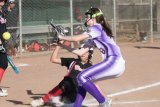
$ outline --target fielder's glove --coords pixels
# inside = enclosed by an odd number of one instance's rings
[[[56,31],[58,36],[65,36],[65,28],[63,26],[59,25],[58,26],[57,25],[55,29]]]
[[[65,28],[63,26],[59,25],[55,25],[52,23],[51,22],[52,30],[52,34],[54,34],[53,37],[53,41],[51,42],[56,43],[58,43],[60,41],[59,36],[65,36]]]

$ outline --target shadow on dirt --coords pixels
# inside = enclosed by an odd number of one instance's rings
[[[26,90],[28,95],[29,95],[42,96],[46,94],[36,94],[31,91],[33,90]]]
[[[36,99],[40,98],[44,95],[46,94],[36,94],[31,91],[33,90],[26,90],[27,94],[31,96],[30,98],[35,99]],[[43,106],[46,107],[58,107],[55,105],[58,105],[54,102],[56,101],[51,102],[53,101],[49,102]],[[59,106],[61,107],[73,107],[73,103],[70,104],[64,103],[64,105]],[[86,106],[81,106],[84,107],[88,107]],[[22,104],[24,103],[18,102]],[[29,105],[30,105],[30,104],[29,103]]]
[[[25,103],[21,101],[9,100],[5,100],[12,103],[16,105],[31,105],[29,104],[25,104]]]
[[[156,49],[160,49],[160,47],[150,46],[134,46],[135,48],[139,48],[139,49],[143,48]]]
[[[26,90],[27,94],[31,97],[30,98],[34,99],[38,99],[42,97],[42,96],[46,94],[36,94],[31,91],[33,90]]]

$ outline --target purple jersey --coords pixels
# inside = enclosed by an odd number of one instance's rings
[[[109,57],[110,56],[117,56],[121,57],[121,53],[119,48],[116,44],[113,39],[108,36],[107,35],[100,24],[96,24],[96,25],[89,27],[87,32],[86,33],[91,36],[92,40],[93,38],[94,43],[93,45],[95,44],[96,46],[101,52],[103,59],[105,59]]]

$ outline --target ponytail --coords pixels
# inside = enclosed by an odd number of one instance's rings
[[[112,31],[110,27],[109,23],[106,22],[103,15],[99,16],[97,16],[96,19],[97,23],[101,24],[103,28],[104,31],[106,32],[107,36],[112,37],[110,38],[114,37],[112,33]]]
[[[97,23],[101,24],[102,26],[104,31],[106,32],[107,36],[110,36],[108,37],[113,38],[114,37],[112,33],[112,31],[110,27],[109,23],[106,22],[104,18],[103,14],[101,10],[97,8],[91,8],[85,13],[86,15],[89,14],[91,15],[91,18],[95,18]]]

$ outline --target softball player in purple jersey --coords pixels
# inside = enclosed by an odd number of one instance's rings
[[[75,103],[74,102],[74,107],[81,107],[82,101],[84,100],[86,93],[87,92],[88,92],[99,102],[99,106],[102,107],[107,107],[111,106],[109,105],[107,100],[100,92],[95,85],[94,82],[97,81],[105,79],[114,78],[119,76],[124,72],[125,68],[125,62],[120,51],[120,49],[116,44],[113,39],[112,31],[111,30],[109,26],[105,21],[103,14],[101,10],[97,8],[90,8],[85,14],[86,16],[85,25],[88,26],[88,30],[84,33],[80,35],[76,36],[66,37],[59,36],[60,40],[74,41],[78,41],[86,39],[88,39],[88,42],[87,40],[85,48],[83,48],[79,50],[73,50],[72,53],[80,55],[83,55],[87,50],[88,52],[89,47],[97,47],[100,51],[102,55],[103,60],[99,63],[92,66],[86,69],[77,76],[77,79],[79,87],[78,92]]]

